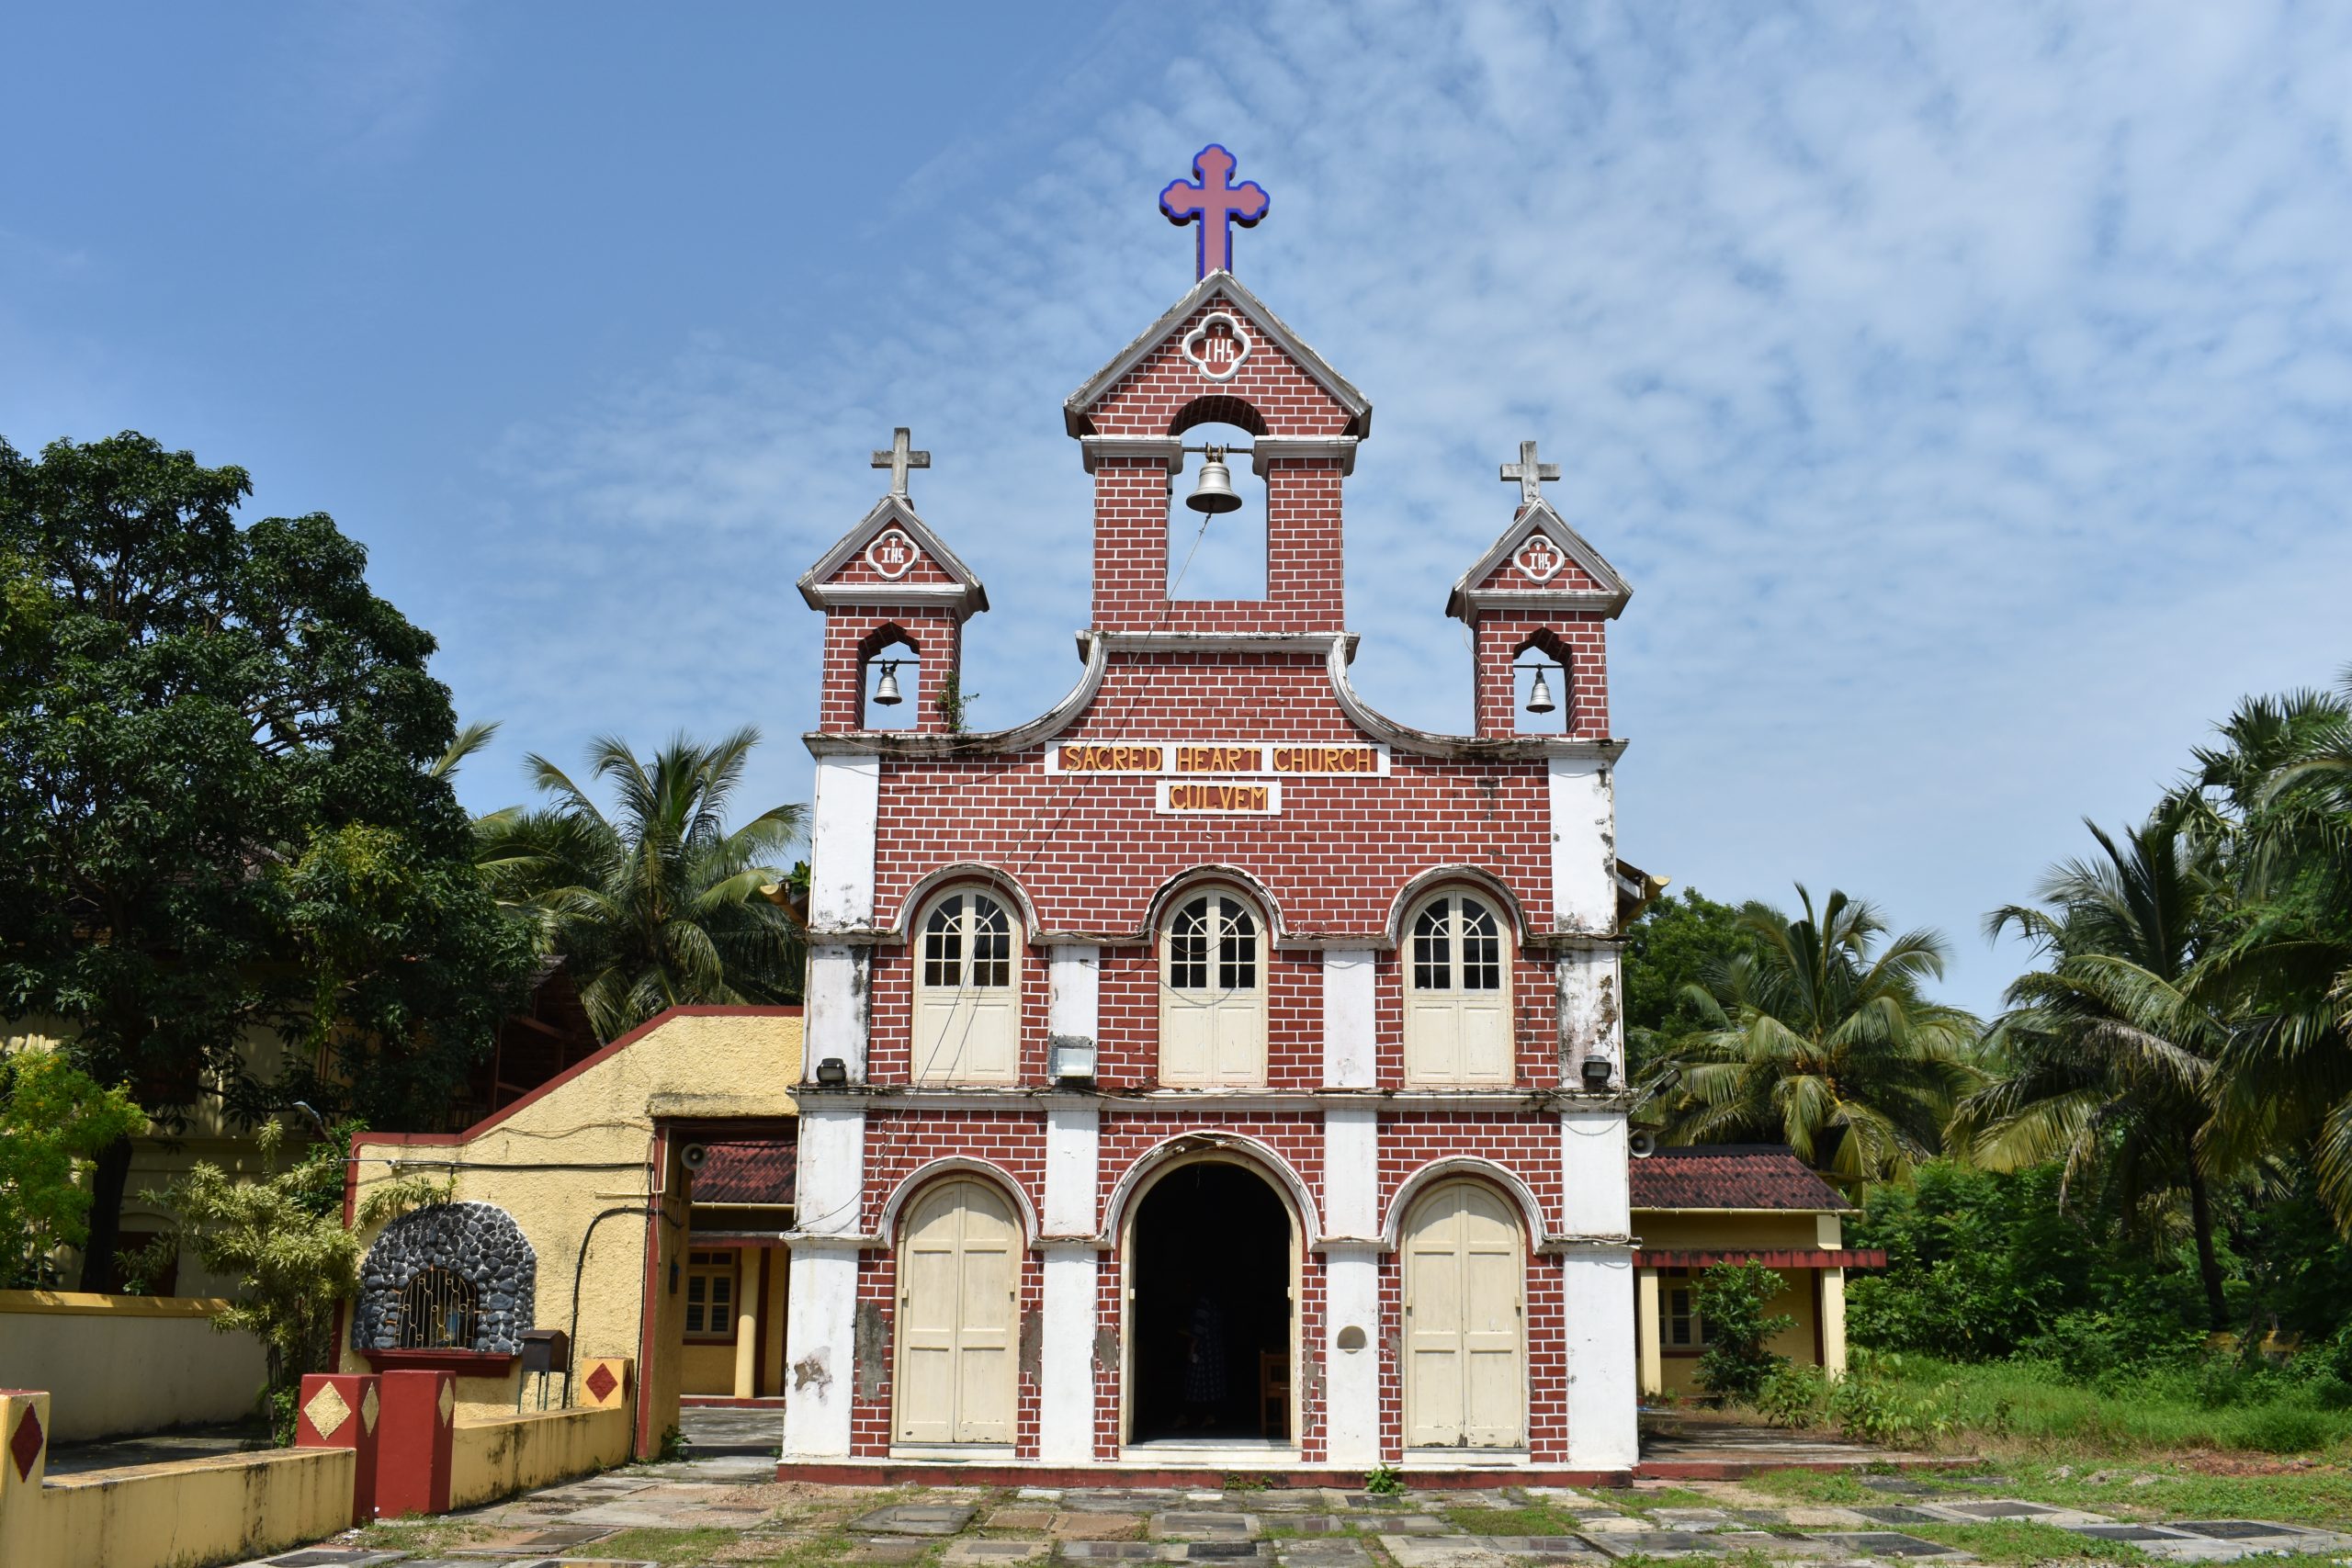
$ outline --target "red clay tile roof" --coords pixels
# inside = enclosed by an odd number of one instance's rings
[[[709,1144],[707,1160],[693,1175],[692,1201],[697,1205],[794,1203],[797,1150],[791,1140],[763,1140]]]
[[[1631,1207],[1635,1210],[1743,1209],[1807,1212],[1850,1210],[1850,1205],[1783,1145],[1726,1145],[1659,1146],[1649,1157],[1630,1160]]]

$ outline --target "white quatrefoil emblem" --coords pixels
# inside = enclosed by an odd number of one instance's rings
[[[895,581],[902,577],[912,569],[918,557],[918,551],[912,540],[901,530],[892,527],[882,532],[870,544],[865,555],[868,564],[888,580]]]
[[[1222,310],[1210,313],[1182,340],[1182,352],[1209,380],[1220,381],[1231,379],[1252,352],[1250,341],[1238,318]]]
[[[1538,531],[1529,536],[1513,557],[1514,565],[1524,576],[1538,583],[1546,582],[1565,567],[1566,560],[1566,553],[1544,534]]]

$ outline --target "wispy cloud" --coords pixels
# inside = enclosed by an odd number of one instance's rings
[[[698,340],[634,381],[508,437],[497,456],[496,588],[563,602],[468,693],[545,750],[597,728],[761,721],[780,737],[811,722],[815,628],[788,583],[879,491],[865,454],[902,423],[939,456],[916,501],[989,582],[997,611],[975,627],[968,656],[987,723],[1011,722],[1059,694],[1086,610],[1086,486],[1058,422],[1059,400],[1188,282],[1190,243],[1157,218],[1151,194],[1203,141],[1224,140],[1275,198],[1271,220],[1238,242],[1242,274],[1379,405],[1349,500],[1351,622],[1366,635],[1359,683],[1390,712],[1440,728],[1466,723],[1467,669],[1442,589],[1508,520],[1494,465],[1532,434],[1567,467],[1556,502],[1638,587],[1613,646],[1627,852],[1715,894],[1783,896],[1788,879],[1843,883],[1960,939],[1965,998],[1988,1006],[2005,971],[1973,938],[1977,912],[2024,892],[2041,862],[2075,849],[2075,816],[2135,813],[2239,691],[2327,676],[2344,656],[2351,485],[2351,15],[2291,7],[1800,9],[1489,5],[1231,10],[1156,69],[1062,90],[1057,134],[991,206],[959,203],[952,152],[908,187],[953,243],[865,271],[771,342]],[[772,747],[776,791],[801,788],[797,747]]]

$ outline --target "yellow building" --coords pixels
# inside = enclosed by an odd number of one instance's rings
[[[1785,1147],[1777,1145],[1701,1145],[1661,1149],[1630,1163],[1641,1393],[1646,1397],[1696,1394],[1695,1367],[1705,1344],[1705,1325],[1695,1302],[1695,1276],[1715,1262],[1760,1261],[1780,1274],[1785,1285],[1766,1310],[1795,1320],[1770,1347],[1796,1363],[1842,1374],[1846,1365],[1844,1286],[1847,1269],[1883,1267],[1884,1252],[1845,1247],[1841,1218],[1852,1206]]]
[[[676,1422],[681,1397],[764,1398],[783,1393],[784,1234],[791,1228],[796,1084],[803,1069],[800,1008],[673,1008],[458,1134],[363,1134],[356,1145],[346,1211],[354,1213],[374,1186],[406,1176],[448,1183],[449,1199],[365,1231],[362,1289],[338,1330],[344,1371],[429,1366],[457,1372],[459,1408],[478,1416],[572,1401],[565,1374],[530,1372],[533,1335],[564,1334],[573,1368],[601,1355],[633,1357],[640,1371],[634,1395],[637,1452],[651,1453]]]

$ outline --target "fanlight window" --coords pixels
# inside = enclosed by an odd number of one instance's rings
[[[1218,892],[1197,896],[1182,904],[1170,920],[1164,937],[1159,1081],[1176,1087],[1250,1087],[1265,1083],[1265,966],[1260,920],[1251,908],[1232,895]]]
[[[397,1311],[397,1348],[406,1349],[471,1349],[475,1344],[479,1298],[476,1284],[448,1268],[429,1265],[413,1275],[401,1291]]]
[[[1003,904],[988,893],[967,890],[947,894],[932,905],[922,925],[917,963],[912,1078],[919,1083],[1008,1084],[1016,1081],[1018,1066],[1018,1004],[1012,920]]]
[[[1504,923],[1486,902],[1469,894],[1446,894],[1422,904],[1410,922],[1407,959],[1406,1061],[1408,1080],[1420,1083],[1470,1085],[1509,1084],[1514,1077],[1509,990],[1510,967]]]

